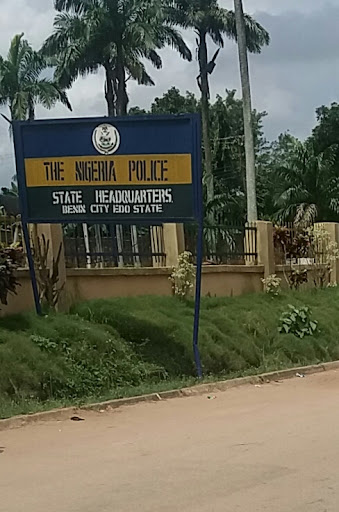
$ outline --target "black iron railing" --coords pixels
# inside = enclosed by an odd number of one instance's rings
[[[253,224],[245,224],[241,225],[227,224],[228,225],[205,226],[204,231],[203,257],[205,263],[218,264],[232,264],[236,265],[253,264],[257,264],[257,227]],[[197,225],[185,225],[185,242],[186,250],[190,251],[195,257],[196,253]]]
[[[108,225],[104,224],[100,225],[84,224],[80,225],[70,224],[64,226],[64,236],[66,265],[70,268],[94,268],[117,267],[139,267],[166,266],[166,256],[164,248],[163,229],[161,225],[157,226]]]

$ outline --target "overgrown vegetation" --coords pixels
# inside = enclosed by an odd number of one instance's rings
[[[7,305],[8,293],[16,294],[19,284],[16,279],[15,272],[22,261],[23,257],[22,249],[17,248],[13,247],[8,247],[4,248],[0,246],[0,304]]]
[[[92,301],[75,306],[72,315],[55,315],[39,318],[32,314],[0,319],[0,417],[73,402],[130,395],[178,386],[194,382],[195,370],[192,353],[193,301],[177,301],[174,297],[138,297],[133,298]],[[304,292],[283,292],[273,300],[267,293],[233,298],[205,298],[202,303],[200,345],[205,378],[224,378],[331,360],[339,359],[339,340],[337,334],[339,306],[339,292],[337,288]],[[319,323],[312,336],[299,337],[291,332],[279,334],[279,320],[290,304],[301,311],[304,307],[312,309],[311,322],[316,319]]]

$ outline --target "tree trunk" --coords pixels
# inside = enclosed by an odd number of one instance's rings
[[[33,121],[35,118],[35,113],[34,102],[31,96],[32,95],[29,95],[28,102],[28,117],[29,121]]]
[[[202,110],[202,129],[205,158],[205,174],[206,180],[207,202],[208,206],[214,198],[214,181],[212,163],[212,158],[210,136],[210,126],[209,103],[209,86],[207,69],[208,59],[207,53],[206,32],[200,32],[199,53],[200,83]],[[209,220],[213,220],[213,212],[209,215]]]
[[[107,64],[105,67],[106,76],[105,89],[105,99],[106,97],[108,116],[113,118],[116,114],[115,103],[115,97],[113,85],[113,79],[110,64]]]
[[[205,165],[206,198],[208,211],[207,216],[208,226],[206,239],[207,247],[207,251],[206,255],[211,260],[216,260],[216,240],[214,227],[215,221],[214,208],[211,207],[211,204],[214,199],[214,181],[212,156],[210,134],[210,119],[209,102],[210,94],[207,67],[208,61],[206,37],[206,32],[200,31],[199,36],[199,59],[200,81],[199,85],[201,92],[202,126],[202,131],[204,147]]]
[[[29,111],[29,121],[33,121],[35,119],[35,115],[34,106],[33,108],[30,104]]]
[[[118,84],[117,93],[117,112],[118,116],[122,116],[127,115],[127,109],[129,100],[126,89],[126,76],[125,72],[124,59],[122,47],[118,45],[117,50],[117,61],[116,65],[117,73],[117,80]]]
[[[255,158],[254,142],[252,118],[252,112],[251,95],[249,71],[244,14],[243,9],[242,0],[234,0],[234,4],[238,44],[238,48],[241,80],[243,101],[244,132],[245,136],[246,173],[247,203],[247,218],[249,222],[253,222],[258,219],[257,208],[256,185]]]
[[[117,48],[117,61],[116,65],[117,77],[117,89],[116,93],[117,97],[117,116],[123,116],[127,115],[127,109],[129,101],[126,88],[126,78],[124,62],[124,58],[122,46],[118,45]],[[134,266],[140,266],[140,261],[138,241],[137,230],[135,224],[130,226],[132,249]]]

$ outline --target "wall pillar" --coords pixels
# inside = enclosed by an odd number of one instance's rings
[[[314,225],[318,226],[324,229],[329,233],[331,242],[333,242],[339,245],[339,223],[332,223],[326,222],[324,223],[318,223]],[[332,268],[330,278],[330,283],[335,284],[339,283],[339,259],[334,260],[331,265]]]
[[[163,229],[164,245],[166,256],[166,266],[171,267],[176,266],[178,262],[178,257],[185,249],[185,245],[184,228],[183,224],[164,224]]]
[[[257,233],[257,244],[258,260],[258,264],[264,266],[264,277],[266,278],[270,275],[275,274],[275,261],[274,248],[273,229],[273,225],[271,222],[261,221],[256,221]]]

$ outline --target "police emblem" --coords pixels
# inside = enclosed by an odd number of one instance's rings
[[[109,124],[103,124],[96,127],[93,133],[92,139],[94,147],[100,153],[104,155],[110,155],[115,153],[118,149],[120,145],[120,135],[118,130],[113,126]]]

